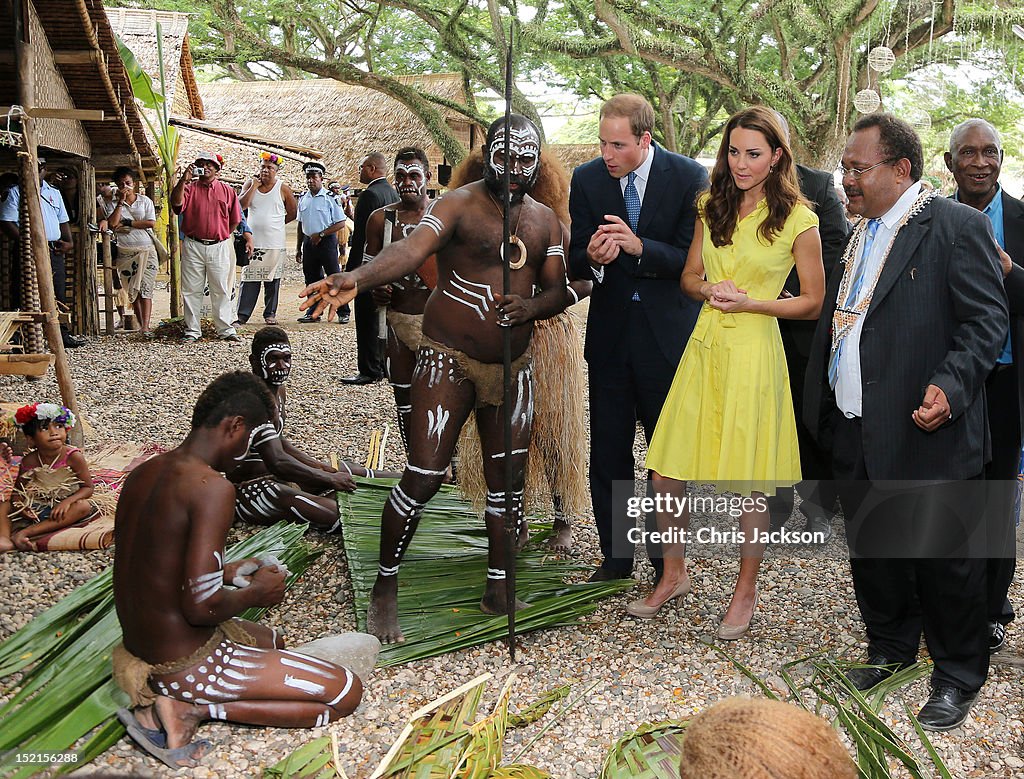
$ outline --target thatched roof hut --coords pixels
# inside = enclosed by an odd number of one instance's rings
[[[242,128],[267,138],[274,138],[319,150],[330,179],[358,187],[358,163],[369,152],[378,151],[390,156],[406,145],[421,146],[427,152],[436,176],[437,166],[445,160],[424,124],[402,103],[376,90],[345,84],[328,78],[292,81],[220,82],[200,85],[208,122],[221,127]],[[258,153],[255,149],[186,132],[181,158],[185,160],[202,148],[222,153],[225,159],[224,178],[237,180],[252,173],[257,167]],[[458,103],[466,103],[462,77],[456,74],[398,76],[405,83]],[[482,129],[455,111],[441,108],[450,127],[467,149],[479,148],[484,138]],[[305,183],[298,162],[285,165],[281,175],[291,184],[304,189]]]
[[[556,154],[570,176],[575,168],[600,156],[600,144],[552,144],[548,148]]]
[[[62,191],[69,213],[75,256],[68,257],[66,294],[71,308],[72,331],[94,335],[98,329],[96,241],[87,226],[95,220],[95,183],[98,175],[107,179],[118,165],[128,165],[142,172],[143,178],[152,178],[158,163],[133,96],[130,80],[120,57],[114,36],[100,0],[20,0],[0,4],[0,51],[15,51],[15,14],[20,8],[27,23],[26,35],[28,63],[20,73],[15,56],[0,57],[0,107],[26,103],[35,117],[33,124],[39,153],[47,158],[49,171],[60,173]],[[9,280],[16,264],[31,278],[22,277],[21,308],[39,310],[39,290],[33,291],[34,275],[28,243],[23,241],[20,260],[13,241],[0,241],[0,307],[8,311],[14,304]],[[0,171],[24,171],[24,162],[19,162],[15,148],[0,147]],[[20,90],[28,92],[23,100]]]
[[[205,119],[204,108],[194,70],[188,35],[189,14],[176,12],[112,7],[106,13],[113,31],[132,52],[141,66],[157,85],[159,85],[159,64],[156,28],[156,23],[160,22],[163,39],[165,77],[168,85],[170,112],[176,116],[200,119]]]

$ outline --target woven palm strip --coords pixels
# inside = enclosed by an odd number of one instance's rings
[[[620,738],[613,746],[607,755],[599,779],[678,779],[684,733],[687,722],[666,721],[644,725]]]
[[[532,343],[534,386],[534,415],[524,497],[527,512],[544,511],[551,501],[550,477],[562,498],[562,511],[567,518],[581,517],[590,506],[586,475],[587,437],[583,399],[585,395],[584,361],[578,322],[574,314],[564,311],[559,316],[536,322]],[[458,446],[459,457],[458,484],[460,491],[479,513],[485,509],[486,485],[483,475],[481,452],[474,414],[471,414],[462,432]]]

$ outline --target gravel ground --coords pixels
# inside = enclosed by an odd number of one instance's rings
[[[605,600],[586,624],[526,635],[519,650],[514,704],[525,705],[557,685],[572,683],[574,696],[596,685],[519,759],[562,777],[596,777],[609,746],[623,733],[645,722],[688,717],[723,696],[755,694],[753,685],[707,645],[727,603],[738,561],[723,556],[696,560],[691,569],[695,589],[678,610],[668,608],[652,622],[636,621],[621,610],[631,594]],[[203,342],[188,346],[116,336],[97,339],[69,354],[81,408],[93,429],[88,441],[155,441],[169,447],[182,440],[193,401],[210,378],[220,371],[246,367],[249,337],[256,327],[243,327],[244,345]],[[781,664],[818,651],[837,658],[862,659],[866,645],[840,538],[830,543],[831,560],[770,552],[762,571],[762,599],[749,636],[729,647],[730,653],[781,692]],[[388,386],[344,387],[337,378],[355,373],[354,325],[297,325],[291,302],[301,280],[290,266],[282,294],[281,321],[291,334],[296,358],[290,385],[289,436],[308,451],[324,458],[331,450],[355,460],[365,456],[368,430],[396,422]],[[362,704],[353,716],[329,727],[339,735],[343,765],[350,777],[370,775],[416,708],[484,672],[494,673],[484,704],[489,707],[512,668],[503,645],[489,645],[378,672],[369,680]],[[1013,625],[1002,657],[1013,662],[996,662],[972,716],[962,729],[933,739],[954,777],[1024,777],[1023,631]],[[328,729],[293,731],[210,724],[201,731],[215,746],[199,768],[173,774],[123,740],[79,773],[255,777],[306,741],[328,733]],[[0,568],[0,639],[9,634],[111,563],[111,551],[6,555]],[[265,620],[284,628],[292,644],[355,628],[350,587],[338,538],[318,538],[328,550]],[[35,383],[0,376],[0,398],[13,402],[58,398],[52,374]],[[911,744],[917,742],[901,708],[905,699],[916,711],[928,693],[923,681],[893,697],[883,714]],[[585,562],[598,562],[597,536],[590,517],[575,529],[576,555]],[[509,733],[505,743],[505,760],[512,760],[548,720]],[[397,435],[389,437],[386,465],[398,469],[402,464]],[[1016,604],[1024,604],[1019,580],[1010,595]],[[645,561],[637,567],[642,580],[651,570]],[[166,301],[157,300],[157,316],[166,311]]]

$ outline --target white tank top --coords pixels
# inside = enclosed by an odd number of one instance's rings
[[[252,230],[254,247],[269,249],[286,249],[285,228],[286,211],[281,193],[282,181],[279,179],[268,193],[259,192],[258,185],[254,188],[253,197],[248,210],[247,221]]]

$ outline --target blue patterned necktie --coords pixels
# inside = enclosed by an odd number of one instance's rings
[[[854,277],[847,296],[840,308],[849,309],[857,302],[864,280],[868,263],[874,240],[878,230],[881,220],[876,217],[868,222],[862,250],[854,272]],[[838,379],[838,367],[843,344],[841,340],[829,357],[828,374],[830,387],[835,389]]]
[[[641,208],[641,203],[638,192],[634,183],[636,176],[635,172],[628,173],[628,179],[623,193],[627,215],[627,219],[631,230],[635,233],[638,225],[638,220]]]

